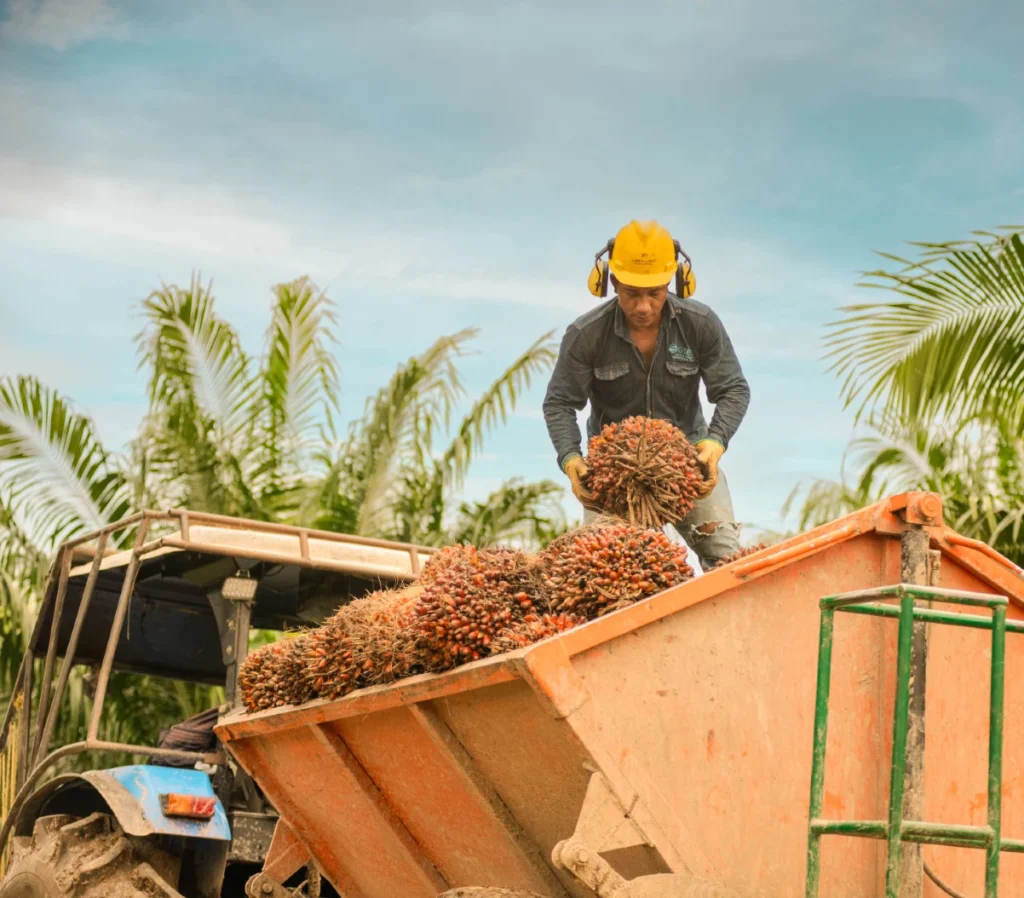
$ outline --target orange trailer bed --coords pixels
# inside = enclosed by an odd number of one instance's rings
[[[900,582],[900,535],[912,526],[926,527],[936,559],[935,586],[1008,596],[1010,619],[1024,619],[1024,576],[996,552],[944,528],[937,496],[913,493],[891,499],[530,648],[459,668],[353,693],[345,699],[227,717],[217,734],[272,800],[283,820],[266,870],[284,877],[310,856],[345,898],[431,898],[456,886],[494,886],[576,898],[594,895],[551,854],[573,837],[592,845],[625,880],[672,871],[722,883],[744,898],[790,898],[803,894],[807,854],[808,805],[821,596]],[[896,642],[894,621],[842,614],[836,619],[824,811],[829,818],[885,819],[890,764]],[[959,824],[985,824],[990,633],[932,625],[927,676],[924,820]],[[1024,839],[1024,638],[1011,634],[1007,640],[1002,835]],[[885,842],[830,836],[824,839],[821,894],[830,898],[869,898],[884,895]],[[982,895],[984,851],[928,845],[923,857],[945,881],[966,894]],[[1000,895],[1024,898],[1024,856],[1003,854]],[[944,895],[926,881],[924,898]]]

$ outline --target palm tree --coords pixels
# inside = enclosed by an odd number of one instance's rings
[[[887,255],[901,266],[897,271],[869,271],[865,286],[887,289],[897,295],[881,302],[844,307],[845,319],[831,324],[826,342],[847,405],[858,403],[858,417],[866,417],[870,433],[851,442],[843,467],[857,473],[797,486],[786,502],[784,515],[799,504],[800,527],[814,526],[908,488],[933,490],[945,496],[947,521],[964,534],[986,541],[1019,564],[1024,558],[1021,530],[1024,506],[1024,246],[1019,228],[977,233],[974,242],[917,245],[922,251],[918,263]]]
[[[473,404],[457,424],[446,446],[439,453],[434,451],[435,440],[451,429],[453,408],[465,392],[455,362],[477,331],[469,329],[439,339],[424,352],[399,366],[388,383],[367,401],[364,415],[318,460],[324,472],[307,491],[299,519],[323,528],[434,545],[455,541],[474,526],[468,506],[459,507],[457,523],[451,519],[450,498],[462,485],[472,459],[478,453],[487,432],[505,418],[535,374],[554,363],[555,353],[548,334],[535,341]],[[487,539],[483,544],[502,541],[539,542],[544,536],[540,530],[527,539],[521,525],[544,509],[543,518],[557,529],[565,526],[560,513],[549,501],[561,488],[547,480],[524,491],[514,478],[474,508]],[[496,517],[492,510],[503,507],[515,512]],[[505,522],[496,530],[492,523]]]
[[[963,534],[986,542],[1018,564],[1024,563],[1024,437],[1000,418],[981,418],[967,420],[955,425],[908,423],[890,418],[876,424],[869,433],[854,440],[848,448],[843,467],[858,472],[852,477],[842,475],[835,481],[820,479],[796,486],[783,507],[784,517],[797,507],[799,529],[812,528],[879,501],[889,495],[912,490],[934,491],[944,496],[946,523]]]
[[[845,318],[830,325],[827,341],[835,373],[844,379],[842,390],[847,406],[858,401],[860,414],[876,406],[889,415],[920,421],[945,417],[960,418],[987,414],[1019,416],[1024,401],[1024,243],[1019,228],[994,233],[977,232],[975,241],[937,244],[917,243],[922,257],[915,262],[883,253],[901,267],[897,271],[878,270],[866,273],[863,286],[890,291],[898,295],[876,303],[856,304],[842,308]]]
[[[148,409],[134,438],[123,453],[104,449],[90,418],[33,377],[0,378],[0,675],[0,694],[9,693],[40,597],[49,557],[63,539],[124,517],[132,508],[185,506],[201,510],[437,545],[459,540],[534,545],[549,541],[567,526],[558,503],[561,488],[550,481],[528,484],[512,479],[481,502],[456,502],[469,468],[490,430],[502,423],[532,379],[555,361],[550,333],[530,345],[459,418],[455,414],[467,394],[456,364],[478,331],[470,328],[438,339],[422,353],[400,364],[388,383],[367,402],[364,414],[339,435],[333,303],[307,277],[275,286],[262,356],[250,358],[231,325],[217,316],[212,289],[196,276],[187,288],[163,285],[143,302],[145,324],[136,338],[141,367],[147,372]],[[144,678],[126,677],[109,692],[115,700],[106,735],[123,742],[156,737],[130,728],[157,715],[133,713],[138,701],[176,709],[184,718],[219,697]],[[69,740],[89,711],[87,691],[78,675],[69,687]]]

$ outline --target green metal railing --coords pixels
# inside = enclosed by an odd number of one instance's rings
[[[985,898],[998,898],[999,852],[1024,852],[1024,840],[1002,839],[1001,816],[1005,650],[1006,632],[1024,633],[1024,623],[1007,620],[1007,597],[947,590],[904,584],[822,598],[811,782],[806,898],[819,898],[822,835],[843,835],[887,841],[886,898],[899,898],[901,850],[903,841],[983,849],[986,853]],[[904,798],[914,621],[987,629],[992,631],[987,814],[987,826],[941,824],[904,820]],[[896,695],[889,795],[888,820],[835,821],[822,819],[834,618],[835,611],[899,618]],[[989,609],[992,617],[918,607],[917,600]],[[882,604],[885,599],[897,599],[899,606]]]

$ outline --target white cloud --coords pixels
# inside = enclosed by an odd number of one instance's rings
[[[267,260],[317,274],[336,271],[342,260],[311,249],[297,250],[290,229],[280,222],[253,215],[231,194],[219,188],[172,184],[156,184],[83,174],[22,159],[0,157],[0,217],[39,220],[96,235],[132,241],[143,241],[182,251],[245,260]]]
[[[404,280],[412,292],[422,295],[462,300],[533,305],[549,308],[563,308],[575,314],[581,314],[588,306],[582,299],[578,283],[567,279],[521,276],[506,276],[500,272],[485,272],[463,274],[453,271],[435,269]]]
[[[268,262],[352,287],[400,286],[405,290],[427,297],[561,307],[578,314],[588,307],[577,280],[506,273],[469,256],[453,256],[443,250],[454,242],[441,231],[425,235],[388,230],[362,230],[357,222],[346,219],[310,224],[293,211],[278,209],[273,219],[254,213],[251,200],[219,186],[160,183],[81,173],[20,158],[0,156],[0,218],[37,220],[107,238],[115,242],[141,241],[184,253],[235,260]]]
[[[0,34],[14,39],[42,45],[61,52],[73,45],[100,39],[126,39],[128,35],[127,25],[119,20],[119,15],[107,0],[8,0],[8,18],[0,25]]]

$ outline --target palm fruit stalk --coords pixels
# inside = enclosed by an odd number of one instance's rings
[[[418,631],[417,650],[425,670],[438,672],[491,655],[494,640],[512,625],[525,620],[526,616],[547,610],[543,590],[543,581],[536,558],[523,552],[504,549],[479,550],[471,546],[457,546],[448,552],[443,562],[435,565],[423,588],[416,610]]]
[[[587,526],[571,531],[555,540],[541,554],[547,592],[553,611],[571,613],[591,620],[693,578],[693,569],[687,564],[687,547],[670,541],[663,532],[630,525],[613,517],[604,517]]]
[[[298,705],[315,698],[315,693],[305,675],[305,652],[310,635],[308,634],[294,638],[286,638],[259,648],[250,653],[240,667],[238,681],[241,698],[247,709],[252,712],[285,705]]]
[[[415,608],[422,587],[415,586],[401,591],[378,591],[344,605],[320,627],[312,631],[307,637],[305,649],[305,676],[310,688],[323,698],[336,699],[362,687],[395,680],[415,673]]]
[[[589,441],[586,461],[589,468],[587,487],[596,505],[603,513],[617,516],[634,525],[646,528],[659,528],[682,521],[692,509],[698,497],[697,491],[704,479],[697,451],[681,431],[665,420],[634,416],[606,426]]]

